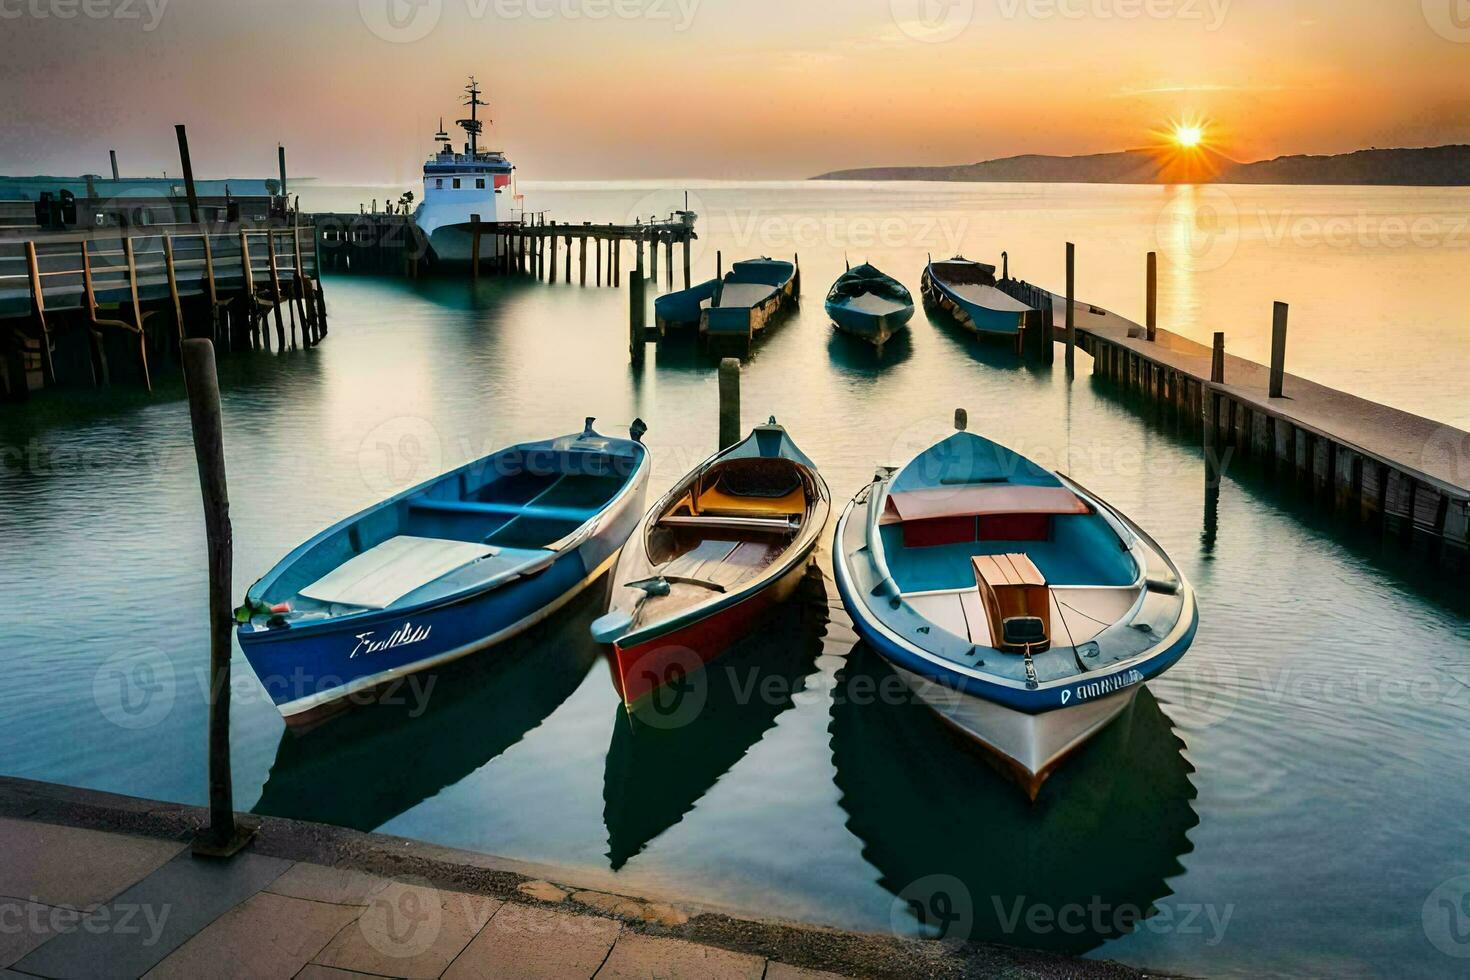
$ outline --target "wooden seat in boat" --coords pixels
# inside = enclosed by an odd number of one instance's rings
[[[990,628],[991,645],[998,649],[1011,649],[1004,636],[1004,620],[1015,618],[1038,618],[1043,625],[1045,640],[1032,646],[1035,653],[1049,648],[1051,629],[1051,598],[1046,579],[1027,555],[1023,554],[975,555],[972,562],[977,585]]]

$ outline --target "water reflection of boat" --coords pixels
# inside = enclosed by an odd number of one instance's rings
[[[253,812],[313,821],[371,831],[484,766],[534,730],[577,689],[599,653],[587,639],[588,624],[601,608],[602,588],[593,588],[574,602],[563,615],[508,643],[496,657],[464,660],[435,672],[412,677],[391,697],[342,716],[333,724],[301,735],[288,728],[283,734],[272,769]]]
[[[1033,806],[921,702],[883,693],[907,691],[882,659],[860,642],[840,672],[833,702],[831,733],[837,785],[849,829],[864,843],[863,856],[878,869],[883,888],[923,905],[925,879],[958,880],[965,888],[947,888],[953,913],[968,919],[968,938],[1073,953],[1084,952],[1121,933],[1171,891],[1167,879],[1182,872],[1179,857],[1192,849],[1186,834],[1199,822],[1190,804],[1196,794],[1178,736],[1150,691],[1142,689],[1130,707],[1045,785]],[[1039,906],[1053,916],[1046,930],[1029,931],[1026,915]]]
[[[616,871],[659,835],[674,825],[772,728],[815,668],[827,615],[821,573],[812,565],[804,579],[796,601],[784,605],[764,623],[761,634],[738,643],[718,663],[686,676],[681,687],[665,687],[630,711],[620,705],[606,761],[604,793],[609,862]]]

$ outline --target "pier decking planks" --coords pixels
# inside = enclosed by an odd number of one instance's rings
[[[1282,397],[1271,397],[1272,369],[1156,327],[1151,342],[1146,327],[1078,301],[1073,308],[1079,345],[1094,358],[1093,373],[1184,415],[1202,428],[1207,452],[1229,451],[1259,463],[1278,480],[1300,484],[1335,520],[1376,526],[1410,544],[1416,539],[1428,541],[1441,568],[1470,571],[1470,494],[1465,471],[1470,464],[1470,433],[1282,372]],[[1056,321],[1065,321],[1066,297],[1051,294]]]

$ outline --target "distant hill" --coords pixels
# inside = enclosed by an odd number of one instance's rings
[[[1427,148],[1373,149],[1332,156],[1289,156],[1252,163],[1240,163],[1207,151],[1200,157],[1162,156],[1146,149],[1078,156],[1025,155],[954,166],[881,167],[834,171],[811,179],[820,180],[912,180],[1000,182],[1149,183],[1358,184],[1434,186],[1470,186],[1470,144]]]

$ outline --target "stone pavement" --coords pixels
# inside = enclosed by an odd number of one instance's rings
[[[572,872],[551,874],[563,883],[511,871],[498,859],[395,838],[272,818],[263,819],[253,845],[229,861],[193,857],[187,843],[206,815],[194,808],[0,777],[0,980],[22,977],[91,978],[301,978],[307,980],[396,977],[484,980],[491,978],[736,978],[794,980],[847,976],[1136,977],[1135,971],[1113,964],[972,944],[963,947],[737,918],[704,909],[565,884]]]

